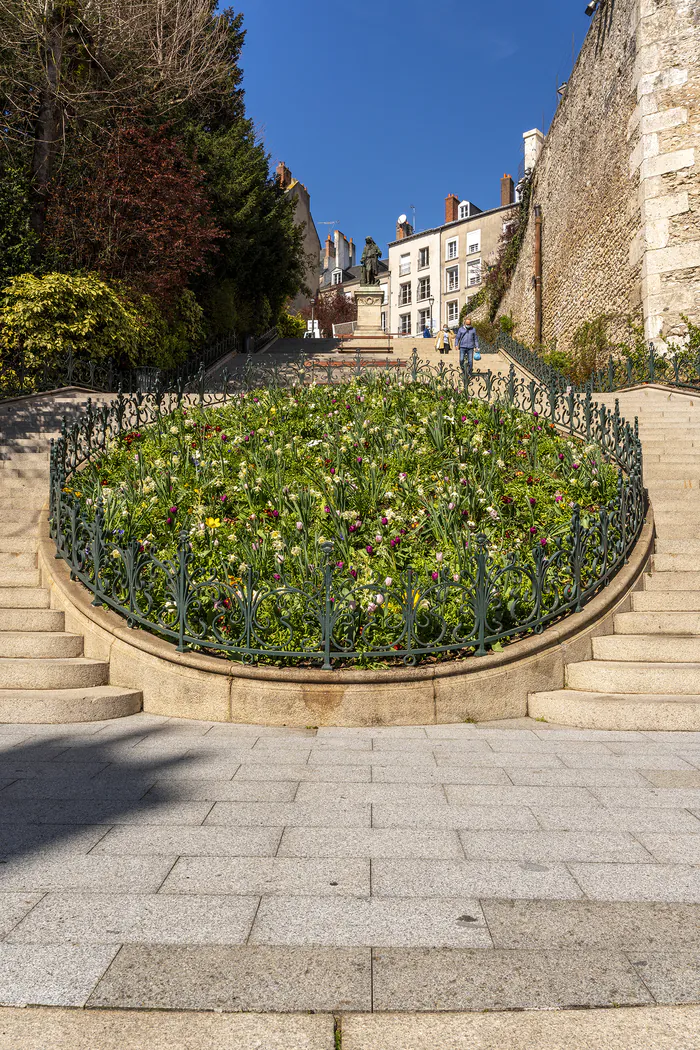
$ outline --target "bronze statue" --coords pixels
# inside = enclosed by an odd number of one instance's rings
[[[374,241],[372,237],[366,237],[366,241],[361,260],[361,274],[360,278],[362,286],[370,286],[378,284],[378,264],[381,257],[381,251]]]

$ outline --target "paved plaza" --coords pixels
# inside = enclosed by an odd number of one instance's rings
[[[178,721],[141,714],[119,720],[71,727],[3,725],[0,729],[0,999],[3,1005],[35,1004],[80,1007],[326,1013],[514,1010],[700,1002],[700,956],[697,945],[700,905],[700,734],[614,733],[560,729],[536,722],[406,728],[292,730]]]

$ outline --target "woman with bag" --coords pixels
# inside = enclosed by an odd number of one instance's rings
[[[446,354],[449,353],[452,347],[452,335],[447,324],[445,324],[442,330],[438,332],[438,334],[435,348],[442,354]]]

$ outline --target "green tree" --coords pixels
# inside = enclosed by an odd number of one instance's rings
[[[30,226],[30,210],[28,190],[29,186],[27,172],[20,167],[11,164],[0,170],[0,287],[4,286],[10,278],[32,269],[32,257],[37,239]]]
[[[303,244],[303,225],[295,222],[295,202],[286,195],[270,172],[269,158],[262,143],[257,141],[252,121],[239,116],[227,125],[222,119],[217,127],[191,126],[187,135],[189,148],[206,174],[206,184],[213,218],[225,234],[214,262],[212,275],[197,282],[195,286],[209,318],[212,335],[232,327],[252,333],[261,333],[271,326],[282,310],[304,285],[305,258]]]

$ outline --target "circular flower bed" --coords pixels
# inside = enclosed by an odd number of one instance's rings
[[[180,602],[162,566],[175,565],[185,542],[197,600],[187,597],[188,643],[264,659],[267,648],[298,663],[323,647],[325,614],[338,652],[379,654],[418,649],[454,654],[463,638],[468,651],[478,615],[474,594],[480,587],[494,637],[560,606],[576,560],[582,584],[601,575],[599,554],[571,554],[572,517],[579,506],[583,530],[615,495],[619,470],[603,461],[599,447],[560,436],[549,422],[501,403],[483,403],[441,383],[422,384],[377,374],[340,385],[258,390],[239,394],[223,408],[184,407],[139,431],[125,432],[63,489],[83,521],[94,521],[99,508],[103,553],[99,583],[126,607],[146,609],[140,620],[174,628]],[[532,580],[545,558],[552,567],[549,590]],[[91,539],[83,551],[91,559]]]

